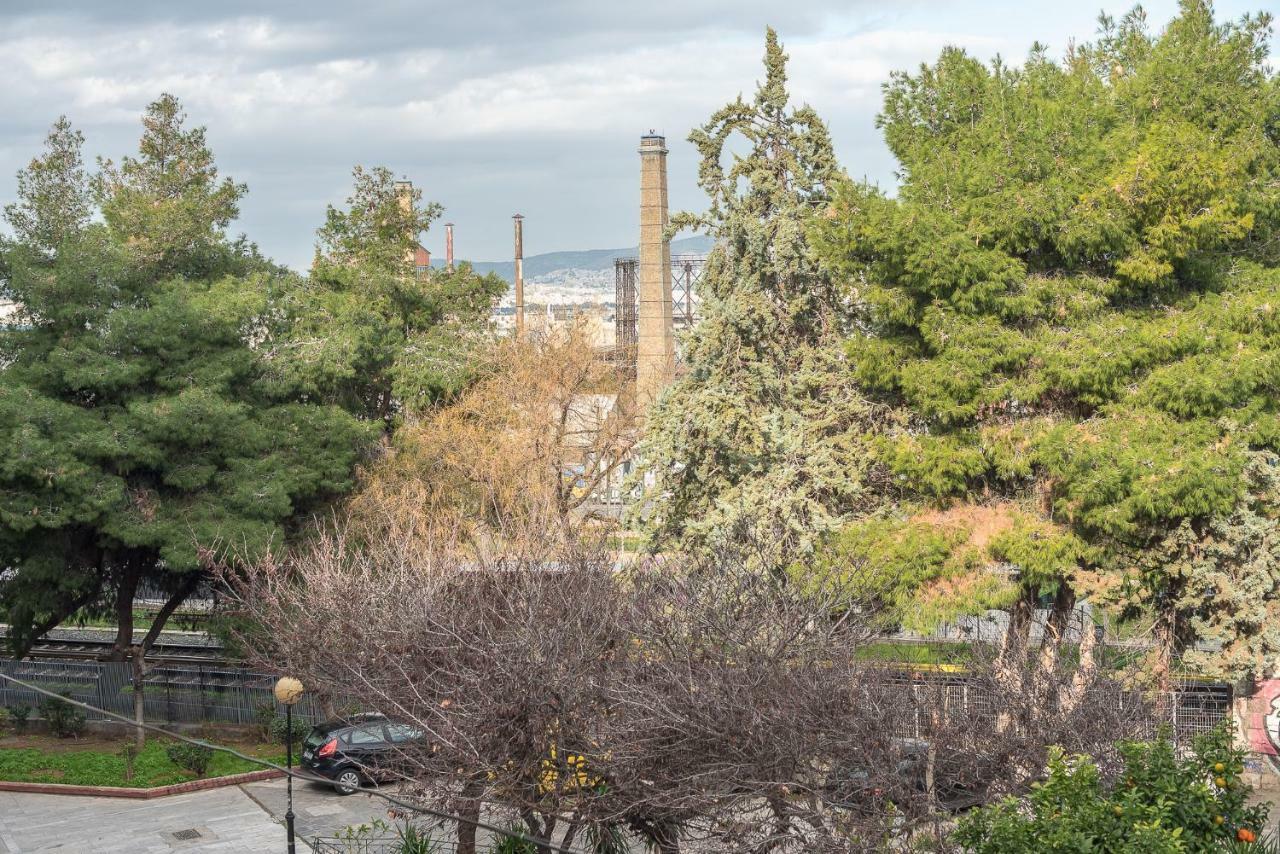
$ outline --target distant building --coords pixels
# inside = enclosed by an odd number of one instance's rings
[[[419,274],[424,274],[430,271],[431,259],[431,253],[419,243],[414,250],[414,257],[415,271]]]

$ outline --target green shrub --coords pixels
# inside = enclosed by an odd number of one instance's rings
[[[1127,742],[1119,745],[1125,769],[1116,781],[1106,782],[1089,756],[1066,757],[1059,750],[1050,757],[1048,777],[1021,800],[1012,798],[967,814],[960,822],[955,840],[976,854],[1019,854],[1090,851],[1100,854],[1174,854],[1229,850],[1234,841],[1256,835],[1266,822],[1267,806],[1247,806],[1249,787],[1240,779],[1245,754],[1233,747],[1230,729],[1223,727],[1195,740],[1193,756],[1181,758],[1165,734],[1154,742]],[[1241,849],[1262,852],[1256,845]]]
[[[166,747],[165,752],[170,761],[179,767],[192,772],[199,777],[203,777],[213,757],[213,750],[208,747],[182,742],[175,742]]]
[[[273,740],[272,727],[277,717],[276,704],[272,701],[267,701],[256,706],[254,710],[254,721],[263,742]]]
[[[532,842],[522,836],[516,835],[504,835],[490,846],[488,854],[537,854],[537,846]],[[513,828],[513,833],[519,834],[523,832]]]
[[[270,738],[273,743],[284,745],[286,741],[288,726],[288,718],[283,715],[276,715],[270,725]],[[295,716],[292,723],[293,732],[292,742],[296,750],[311,728],[310,723]]]
[[[85,715],[81,709],[61,699],[49,698],[41,702],[40,707],[41,716],[45,719],[51,733],[60,738],[78,737],[84,732],[86,725]]]
[[[410,822],[396,826],[397,840],[391,847],[391,854],[436,854],[442,846],[432,838],[430,834],[421,830]]]
[[[593,854],[626,854],[629,850],[624,833],[618,825],[609,823],[590,823],[587,828],[586,835],[588,850]]]
[[[22,733],[26,731],[32,709],[29,705],[19,704],[7,707],[8,716],[12,722],[15,733]]]

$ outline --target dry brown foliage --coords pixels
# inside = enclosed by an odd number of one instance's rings
[[[594,352],[586,329],[574,326],[553,333],[495,342],[483,357],[478,380],[450,405],[409,418],[384,456],[369,469],[350,509],[353,521],[375,531],[387,527],[415,532],[427,541],[442,538],[488,553],[504,552],[512,542],[546,538],[549,531],[561,540],[573,540],[587,529],[586,506],[596,492],[619,479],[618,469],[636,440],[628,395],[618,393],[614,370]]]

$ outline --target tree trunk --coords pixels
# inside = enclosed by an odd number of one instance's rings
[[[521,814],[531,835],[539,841],[534,843],[538,854],[552,854],[552,848],[545,843],[550,841],[555,829],[556,821],[555,816],[546,816],[545,822],[540,820],[535,812],[525,809]]]
[[[128,656],[133,645],[133,607],[141,574],[141,570],[133,560],[126,560],[122,568],[116,591],[116,602],[115,606],[117,626],[117,632],[110,659],[114,661],[124,661]]]
[[[169,618],[194,590],[198,584],[200,575],[192,570],[180,583],[178,588],[165,603],[157,614],[142,642],[133,648],[131,657],[132,661],[132,678],[134,694],[134,718],[138,725],[135,729],[135,742],[140,751],[145,744],[145,732],[143,728],[145,709],[145,678],[147,670],[145,661],[147,653],[157,640]],[[130,606],[130,624],[133,610]]]
[[[1061,644],[1076,603],[1076,596],[1069,584],[1064,580],[1059,585],[1050,614],[1047,620],[1041,643],[1039,669],[1042,676],[1048,676],[1057,666]]]
[[[458,808],[459,820],[456,833],[457,839],[456,854],[476,854],[476,846],[477,824],[481,811],[481,799],[484,788],[483,783],[477,780],[473,780],[466,783],[463,788]]]
[[[1081,618],[1081,639],[1079,651],[1080,660],[1079,665],[1073,677],[1071,686],[1064,695],[1060,709],[1064,713],[1072,712],[1079,702],[1096,670],[1096,651],[1098,636],[1098,630],[1089,616],[1082,611]]]
[[[1059,585],[1042,637],[1034,687],[1035,693],[1034,699],[1038,710],[1058,706],[1061,701],[1058,682],[1055,677],[1059,662],[1061,648],[1071,616],[1075,609],[1076,595],[1067,581],[1063,580]]]
[[[1008,625],[996,663],[996,676],[1015,697],[1024,691],[1024,669],[1030,629],[1035,609],[1036,598],[1033,590],[1024,589],[1010,610]],[[998,733],[1006,733],[1014,721],[1007,710],[1003,710],[997,715],[996,728]]]
[[[145,653],[142,647],[135,647],[132,653],[131,662],[133,693],[134,719],[137,725],[135,729],[135,746],[140,752],[145,745],[145,730],[143,726],[145,714]]]

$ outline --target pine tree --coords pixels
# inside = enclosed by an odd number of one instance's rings
[[[289,277],[223,233],[243,189],[230,181],[219,181],[201,129],[186,129],[177,100],[165,95],[147,108],[139,156],[109,167],[93,183],[105,222],[89,222],[79,204],[90,196],[79,166],[80,138],[62,120],[55,126],[48,153],[19,176],[20,200],[8,210],[18,241],[4,247],[0,295],[20,305],[20,324],[0,331],[0,442],[6,450],[0,465],[0,565],[10,571],[0,590],[14,651],[20,656],[34,639],[80,610],[116,612],[116,657],[131,657],[139,680],[145,654],[172,613],[207,575],[210,560],[221,555],[254,557],[280,543],[297,515],[348,489],[368,431],[340,408],[308,402],[302,390],[277,383],[257,345],[275,293]],[[168,600],[141,641],[134,642],[133,596],[144,582],[166,591]]]
[[[17,242],[41,251],[52,252],[67,238],[79,232],[88,221],[90,210],[89,188],[82,157],[83,135],[72,127],[65,115],[55,122],[46,139],[46,152],[44,156],[35,158],[18,175],[18,201],[5,206],[5,218],[14,230]]]
[[[876,468],[901,487],[905,502],[887,517],[904,531],[941,522],[955,527],[956,552],[932,555],[910,590],[893,593],[904,613],[926,601],[936,620],[1000,605],[1014,609],[1014,626],[1025,632],[1028,608],[1050,596],[1059,615],[1082,594],[1126,617],[1155,621],[1162,644],[1162,666],[1208,628],[1232,652],[1223,666],[1237,673],[1280,652],[1272,633],[1243,621],[1220,619],[1217,605],[1190,602],[1190,594],[1237,598],[1225,583],[1271,602],[1280,597],[1272,572],[1239,552],[1269,541],[1260,519],[1273,512],[1256,490],[1256,452],[1276,451],[1280,428],[1273,383],[1280,329],[1271,319],[1280,303],[1280,86],[1265,65],[1269,19],[1266,15],[1221,25],[1203,0],[1184,0],[1180,15],[1158,36],[1151,35],[1139,10],[1117,22],[1103,17],[1101,37],[1055,64],[1037,45],[1022,68],[980,63],[954,47],[915,74],[897,73],[887,86],[881,123],[904,178],[895,200],[866,187],[845,185],[813,236],[829,263],[837,267],[864,320],[847,351],[862,392],[899,413],[903,426],[875,437]],[[891,572],[897,535],[880,536],[876,521],[848,531],[832,561],[857,560]],[[1152,550],[1200,555],[1195,560],[1135,563]],[[1004,518],[996,530],[970,524],[979,516]]]
[[[705,549],[728,532],[761,544],[761,566],[776,568],[812,548],[816,538],[842,521],[863,496],[861,447],[851,428],[869,414],[841,362],[839,340],[847,332],[843,299],[829,273],[808,244],[805,223],[814,212],[828,206],[830,187],[839,175],[827,129],[811,107],[791,108],[786,88],[786,58],[773,31],[768,30],[764,79],[751,103],[739,97],[689,136],[701,155],[699,183],[711,200],[706,214],[675,216],[672,228],[699,227],[717,239],[699,286],[702,317],[684,345],[685,371],[649,412],[641,455],[655,482],[646,509],[653,548]]]
[[[279,339],[272,341],[273,365],[284,383],[303,386],[317,400],[334,403],[363,418],[393,428],[407,411],[423,410],[459,391],[465,385],[494,302],[506,291],[506,283],[495,274],[479,275],[465,261],[452,269],[415,270],[413,253],[420,236],[443,211],[437,203],[423,203],[420,189],[403,195],[389,168],[353,169],[353,190],[345,208],[329,207],[324,225],[317,232],[316,256],[306,286],[292,291],[282,303],[288,322]]]

